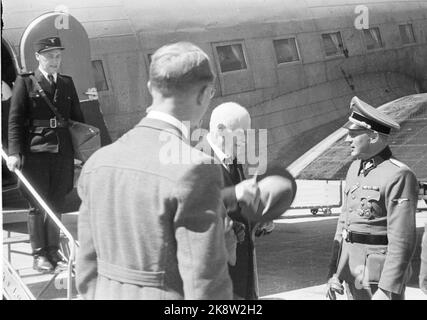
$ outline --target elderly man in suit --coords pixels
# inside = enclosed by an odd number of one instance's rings
[[[68,119],[83,122],[83,117],[78,96],[72,78],[58,73],[61,64],[63,47],[59,37],[48,37],[34,43],[35,55],[39,63],[38,69],[34,72],[22,74],[17,77],[13,90],[9,115],[8,148],[9,153],[8,166],[11,171],[21,167],[23,173],[32,185],[58,215],[62,212],[65,196],[73,189],[74,173],[74,152],[68,127]],[[66,264],[62,257],[58,252],[60,236],[58,227],[38,209],[37,205],[22,185],[21,190],[29,200],[33,208],[28,216],[28,227],[34,260],[33,268],[41,272],[49,272],[56,268],[65,268]],[[45,93],[47,97],[63,117],[64,121],[57,119],[54,113],[35,86],[37,82]]]
[[[256,263],[254,237],[255,233],[259,235],[271,232],[274,226],[272,221],[275,217],[273,213],[265,214],[271,207],[271,200],[268,205],[259,200],[274,198],[273,202],[287,203],[293,197],[282,197],[283,185],[288,189],[289,185],[281,183],[283,178],[276,180],[271,185],[272,177],[268,183],[263,182],[263,186],[267,186],[262,193],[255,178],[245,179],[243,164],[246,156],[239,152],[246,149],[246,131],[251,128],[251,119],[247,110],[239,104],[232,102],[227,102],[216,107],[212,112],[209,126],[210,130],[206,137],[207,148],[205,144],[204,149],[210,151],[217,162],[221,163],[222,173],[226,187],[222,193],[228,215],[231,219],[237,242],[235,248],[235,253],[231,252],[236,257],[230,261],[229,269],[233,285],[234,299],[258,299]],[[277,189],[277,195],[270,196],[272,189]],[[268,206],[265,213],[257,208]],[[281,214],[288,208],[284,205]],[[270,215],[270,220],[265,218]]]
[[[395,120],[354,96],[351,102],[351,114],[348,122],[345,126],[348,130],[347,140],[350,144],[351,154],[355,159],[347,172],[343,209],[338,221],[330,266],[327,296],[331,299],[336,299],[335,293],[343,294],[344,289],[341,283],[345,282],[348,299],[403,299],[406,285],[411,272],[411,260],[414,253],[416,241],[416,231],[415,216],[418,197],[418,183],[414,173],[404,164],[393,158],[387,142],[391,129],[399,130],[399,125]]]
[[[190,43],[180,42],[159,48],[153,55],[150,67],[148,87],[153,99],[147,115],[131,130],[114,143],[101,149],[90,158],[83,168],[77,189],[82,200],[78,224],[80,246],[77,258],[77,288],[84,299],[232,299],[232,284],[228,273],[224,231],[225,212],[221,197],[223,182],[219,166],[212,165],[212,159],[189,145],[189,124],[198,124],[207,109],[214,92],[214,76],[208,56],[200,48]]]

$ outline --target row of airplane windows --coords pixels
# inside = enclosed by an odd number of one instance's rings
[[[247,64],[244,50],[243,41],[236,41],[227,45],[219,44],[215,45],[219,68],[222,74],[223,73],[247,69]],[[273,40],[273,44],[276,57],[276,61],[278,65],[284,64],[301,60],[299,50],[295,36],[289,38],[277,39]],[[348,55],[347,49],[345,48],[340,31],[325,33],[321,35],[324,49],[326,56]],[[384,47],[384,43],[382,39],[379,27],[373,27],[368,29],[363,29],[363,33],[367,50],[379,49]],[[108,86],[103,65],[101,60],[94,60],[92,63],[95,77],[96,87],[98,91],[104,91],[108,90]],[[412,24],[400,24],[399,29],[402,44],[407,44],[416,43],[416,40]],[[151,61],[151,54],[148,54],[148,60]]]

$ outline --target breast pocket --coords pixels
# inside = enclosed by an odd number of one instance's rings
[[[32,103],[32,107],[35,108],[40,104],[43,98],[42,97],[38,92],[34,91],[30,92],[29,93],[29,97]]]
[[[360,195],[360,212],[362,216],[370,220],[383,216],[383,211],[380,205],[380,200],[381,196],[380,191],[374,190],[361,190]]]
[[[72,103],[72,99],[71,96],[66,95],[62,97],[61,98],[57,104],[60,109],[61,114],[66,118],[68,119],[69,117],[70,112]]]

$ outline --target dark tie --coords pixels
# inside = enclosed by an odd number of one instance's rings
[[[52,74],[49,74],[48,77],[51,87],[53,93],[56,89],[56,84],[54,80],[54,78]]]
[[[243,173],[239,167],[239,164],[237,163],[237,159],[234,159],[232,164],[228,165],[228,167],[230,172],[231,178],[234,184],[236,184],[242,181],[243,179]]]

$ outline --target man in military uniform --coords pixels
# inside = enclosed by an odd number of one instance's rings
[[[356,159],[351,165],[347,174],[343,208],[339,218],[335,236],[327,287],[327,296],[331,299],[336,299],[335,293],[344,294],[343,280],[348,299],[404,299],[405,287],[411,273],[411,260],[414,253],[416,241],[416,231],[415,216],[417,203],[418,185],[415,175],[407,166],[393,158],[387,142],[391,129],[401,128],[394,120],[356,97],[351,100],[351,114],[345,128],[349,129],[346,141],[350,143],[351,155]]]
[[[78,96],[72,78],[58,73],[61,61],[63,47],[58,37],[50,37],[34,42],[35,56],[39,63],[38,69],[33,73],[28,73],[18,76],[14,85],[9,116],[9,154],[8,167],[12,172],[17,168],[22,168],[23,173],[53,211],[60,215],[66,194],[73,188],[74,165],[74,153],[70,134],[67,128],[69,119],[83,122],[83,116],[81,111]],[[61,268],[65,266],[63,259],[58,252],[59,246],[59,230],[49,218],[39,210],[37,205],[24,187],[20,186],[22,191],[31,204],[32,208],[28,217],[28,226],[34,259],[34,269],[43,272],[48,272],[57,267]],[[47,103],[36,89],[35,84],[36,80],[65,121],[58,120]]]

